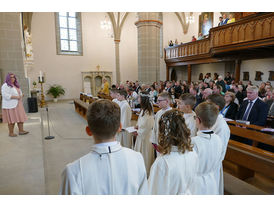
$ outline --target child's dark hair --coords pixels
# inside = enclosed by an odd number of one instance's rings
[[[128,94],[127,94],[126,90],[122,89],[117,91],[122,97],[123,95],[126,100]]]
[[[119,105],[109,100],[104,99],[102,100],[98,100],[89,105],[87,113],[87,119],[88,125],[92,133],[95,135],[97,139],[108,139],[114,137],[120,125],[120,109]]]
[[[144,117],[145,112],[148,112],[149,115],[151,115],[153,111],[152,105],[150,101],[150,99],[149,92],[143,91],[142,93],[141,91],[140,97],[140,101],[141,99],[140,104],[141,108],[143,111],[142,117],[143,115]]]
[[[219,107],[219,111],[220,111],[224,108],[225,104],[225,100],[223,96],[219,94],[212,94],[208,96],[207,99],[209,101],[214,103]]]
[[[183,116],[183,112],[180,111],[176,109],[175,109],[165,112],[161,117],[159,123],[159,139],[158,143],[159,145],[159,149],[162,154],[169,154],[171,151],[172,146],[177,146],[179,151],[184,154],[187,150],[192,152],[193,146],[191,143],[190,132],[185,123],[185,120]]]

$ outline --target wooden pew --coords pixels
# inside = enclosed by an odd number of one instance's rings
[[[112,97],[103,93],[98,93],[97,96],[102,99],[107,99],[112,100]]]
[[[80,115],[86,119],[86,115],[89,104],[90,104],[98,99],[99,98],[95,98],[90,96],[83,93],[80,93],[80,98],[78,99],[74,99],[74,101],[75,111],[80,114]]]
[[[225,194],[227,193],[231,195],[266,195],[269,194],[265,192],[237,178],[233,176],[228,173],[224,172],[224,186]]]
[[[249,145],[235,141],[236,140],[229,140],[226,154],[224,164],[224,168],[230,164],[234,165],[233,175],[243,180],[250,177],[253,177],[255,172],[260,173],[270,178],[274,178],[274,153],[258,148],[257,146],[259,142],[272,146],[274,146],[274,136],[271,134],[264,133],[260,131],[263,127],[258,126],[254,125],[247,125],[238,123],[234,121],[232,122],[228,122],[230,128],[231,134],[235,135],[252,140],[253,140],[253,146]]]
[[[79,99],[74,99],[74,101],[75,111],[80,114],[80,115],[86,119],[87,119],[86,116],[87,111],[89,104]]]

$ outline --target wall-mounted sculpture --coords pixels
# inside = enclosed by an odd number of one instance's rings
[[[199,80],[203,80],[203,73],[200,73],[199,76]]]
[[[256,81],[262,81],[261,75],[262,77],[263,73],[263,72],[260,71],[256,71],[255,80]]]
[[[243,81],[249,81],[249,72],[243,72]]]
[[[274,71],[269,71],[269,76],[268,80],[270,81],[274,81]]]

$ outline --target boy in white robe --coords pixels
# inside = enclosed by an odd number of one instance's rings
[[[91,104],[88,109],[87,116],[88,126],[86,127],[86,131],[89,136],[93,136],[95,143],[91,148],[91,152],[72,163],[68,164],[62,174],[62,182],[59,194],[82,195],[128,195],[147,194],[147,179],[145,167],[142,155],[139,153],[127,148],[121,147],[120,143],[115,140],[115,133],[121,130],[120,115],[120,109],[118,105],[108,100],[98,100]]]
[[[118,89],[111,89],[110,92],[110,96],[112,97],[112,101],[118,104],[119,106],[120,102],[117,98]]]
[[[197,136],[193,137],[192,141],[194,145],[194,150],[197,152],[199,161],[198,172],[193,185],[192,190],[193,194],[198,195],[215,195],[219,194],[219,188],[218,183],[219,179],[215,175],[216,171],[219,171],[221,163],[222,147],[222,143],[220,137],[213,132],[211,128],[215,123],[219,112],[217,107],[214,103],[205,102],[198,105],[195,110],[196,116],[197,114],[196,121],[197,127],[198,129]]]
[[[183,112],[184,112],[185,123],[190,130],[191,134],[189,135],[192,137],[196,136],[197,132],[196,121],[196,115],[194,111],[193,112],[194,105],[195,107],[196,100],[195,96],[189,93],[184,93],[186,94],[182,94],[177,102],[179,110]]]
[[[139,99],[139,103],[141,106],[141,112],[138,118],[137,125],[137,135],[134,150],[140,152],[143,156],[146,168],[147,174],[147,176],[149,176],[149,172],[152,164],[153,164],[154,160],[154,150],[153,146],[150,141],[150,138],[154,124],[154,119],[153,110],[150,98],[150,94],[147,92],[141,92],[140,95]]]
[[[217,134],[220,137],[222,142],[223,148],[221,157],[222,161],[224,160],[227,148],[228,143],[230,138],[230,131],[229,127],[221,113],[220,112],[215,123],[212,128],[212,129],[216,135]],[[225,105],[225,101],[223,96],[218,94],[212,94],[207,97],[207,101],[210,102],[215,103],[220,111],[222,110]],[[222,195],[224,194],[224,184],[223,171],[223,167],[221,163],[220,168],[220,170],[216,172],[216,178],[219,179],[218,186],[219,184],[219,194]]]
[[[164,113],[161,117],[159,124],[159,148],[161,155],[157,157],[151,168],[149,180],[148,179],[149,194],[162,195],[175,195],[192,194],[191,187],[192,189],[193,181],[197,174],[198,164],[198,157],[197,153],[193,150],[193,146],[191,142],[190,132],[185,123],[184,117],[182,112],[178,110],[171,110]]]
[[[161,109],[156,113],[155,118],[154,125],[152,133],[150,140],[156,150],[157,150],[158,141],[159,122],[160,119],[163,114],[167,111],[171,110],[172,108],[170,106],[171,98],[169,93],[168,92],[164,92],[160,94],[159,93],[158,100],[158,104]],[[157,152],[157,156],[159,155],[158,150]]]
[[[128,133],[125,129],[126,128],[131,126],[131,121],[132,113],[131,108],[129,104],[126,99],[127,95],[127,93],[125,90],[121,89],[122,90],[117,90],[117,97],[121,111],[121,117],[122,131],[116,135],[118,141],[120,141],[121,145],[128,148],[132,148],[132,135]]]

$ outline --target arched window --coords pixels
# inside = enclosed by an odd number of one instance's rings
[[[56,33],[57,54],[62,55],[83,55],[82,48],[82,44],[81,23],[81,14],[78,12],[57,12],[56,14],[55,12],[56,32]]]

